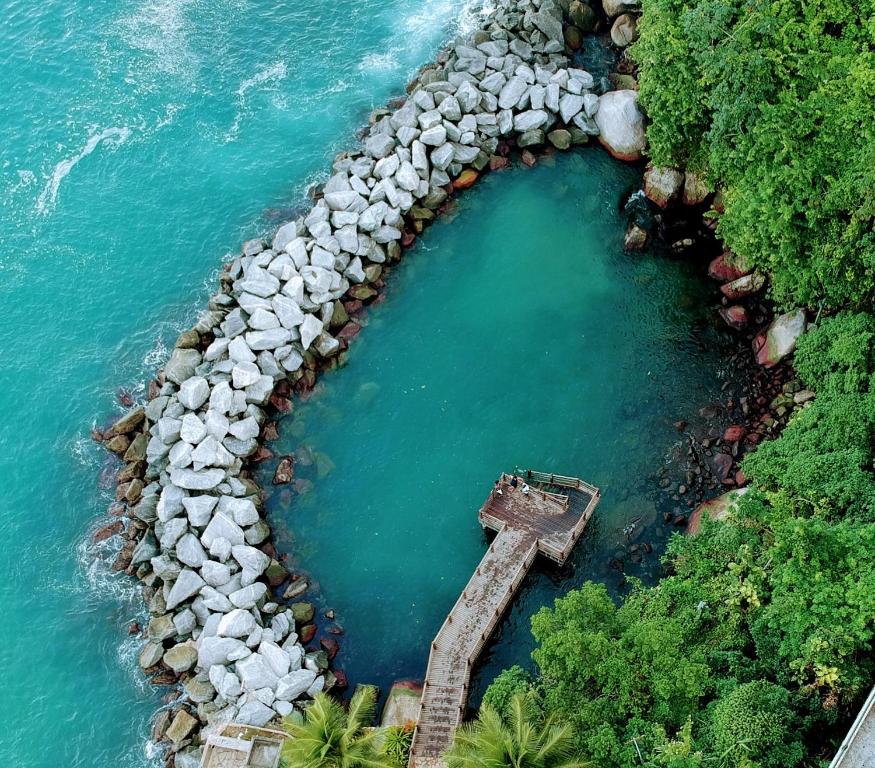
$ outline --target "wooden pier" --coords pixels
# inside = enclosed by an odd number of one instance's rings
[[[452,742],[453,734],[464,718],[472,667],[539,552],[562,565],[582,533],[600,497],[598,488],[575,478],[529,471],[520,474],[516,489],[510,484],[513,476],[504,474],[479,511],[480,524],[498,533],[432,643],[410,758],[410,768],[438,768],[443,765],[442,756]]]

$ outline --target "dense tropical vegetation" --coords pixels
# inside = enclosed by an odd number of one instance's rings
[[[648,132],[651,156],[657,165],[678,164],[699,170],[724,187],[725,214],[720,217],[719,232],[732,250],[771,273],[775,297],[783,302],[836,307],[870,302],[875,294],[875,114],[875,1],[866,0],[644,0],[639,41],[632,52],[640,65],[640,98],[651,120]]]
[[[795,414],[779,439],[764,444],[743,463],[752,488],[723,522],[705,521],[698,536],[674,536],[664,559],[669,574],[654,587],[635,586],[617,606],[602,585],[588,583],[533,617],[535,676],[515,666],[498,677],[486,694],[484,704],[509,718],[511,704],[521,692],[542,712],[574,727],[576,756],[604,768],[640,766],[667,768],[791,768],[828,759],[875,677],[875,466],[875,148],[875,2],[871,0],[643,0],[642,36],[632,52],[640,67],[640,98],[648,113],[651,160],[695,170],[721,189],[724,207],[717,230],[731,249],[770,275],[772,297],[782,306],[809,306],[819,321],[799,342],[794,364],[804,384],[817,392],[815,400]]]

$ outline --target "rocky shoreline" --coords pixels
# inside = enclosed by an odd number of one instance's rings
[[[338,642],[323,637],[320,649],[307,648],[316,631],[313,604],[293,601],[307,589],[279,563],[263,513],[262,492],[252,478],[252,467],[270,454],[263,443],[276,435],[275,419],[292,409],[292,397],[308,395],[320,371],[341,365],[361,325],[357,320],[366,305],[378,299],[386,272],[456,193],[473,185],[482,173],[504,167],[513,149],[531,166],[538,150],[565,150],[596,137],[616,158],[639,160],[645,145],[644,122],[634,89],[609,90],[588,72],[568,65],[581,35],[598,24],[597,12],[577,1],[557,4],[551,0],[502,0],[469,38],[452,43],[407,86],[408,97],[373,113],[361,147],[335,159],[330,179],[316,192],[314,205],[305,215],[280,227],[271,241],[249,240],[222,274],[220,287],[193,328],[181,334],[158,380],[149,383],[148,403],[133,409],[96,438],[122,459],[112,521],[95,533],[97,540],[120,534],[126,539],[113,567],[141,579],[150,615],[139,663],[156,684],[179,684],[152,735],[168,744],[168,761],[186,767],[198,764],[199,729],[233,721],[262,725],[286,715],[316,692],[345,684],[341,671],[328,669]],[[274,482],[290,482],[294,467],[281,463]]]

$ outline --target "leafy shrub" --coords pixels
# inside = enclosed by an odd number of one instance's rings
[[[801,378],[820,393],[854,393],[863,394],[873,390],[872,376],[875,371],[875,317],[865,313],[848,313],[824,319],[820,324],[798,340],[794,361],[794,365]]]
[[[511,701],[515,695],[520,694],[534,696],[531,675],[519,665],[515,665],[502,671],[489,686],[482,700],[482,704],[490,707],[505,719],[509,715]]]
[[[803,750],[798,735],[793,732],[794,713],[789,704],[789,691],[762,679],[740,685],[726,696],[717,701],[713,709],[711,725],[717,754],[732,757],[731,764],[742,764],[746,758],[765,768],[792,768],[799,763],[803,756]]]
[[[402,726],[392,726],[385,729],[382,738],[381,751],[392,763],[400,768],[405,768],[408,764],[414,729],[413,724],[406,724]]]

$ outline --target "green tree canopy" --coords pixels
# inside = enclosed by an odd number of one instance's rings
[[[788,0],[644,0],[639,40],[632,52],[640,66],[640,99],[651,121],[648,131],[651,157],[656,164],[682,164],[700,170],[725,187],[725,211],[717,229],[729,247],[771,274],[775,294],[782,302],[842,306],[870,301],[875,295],[875,55],[872,45],[875,1],[813,0],[804,3]]]

